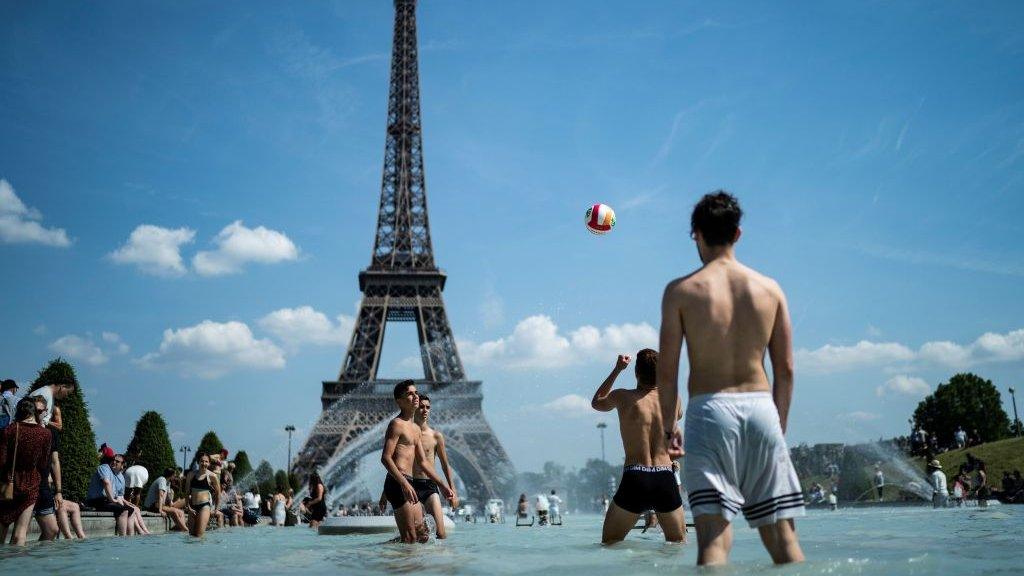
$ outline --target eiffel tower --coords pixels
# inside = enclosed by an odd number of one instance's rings
[[[444,433],[450,463],[465,485],[465,497],[480,502],[488,498],[506,496],[516,475],[509,458],[482,414],[481,382],[467,380],[441,297],[447,276],[435,264],[428,219],[422,148],[415,0],[396,0],[383,177],[375,241],[369,267],[359,273],[359,286],[363,295],[357,319],[338,380],[322,382],[322,412],[296,460],[294,469],[301,479],[318,468],[331,496],[346,501],[358,495],[350,479],[357,478],[362,457],[382,450],[385,426],[396,413],[392,390],[397,381],[376,378],[387,322],[416,322],[425,379],[415,381],[418,390],[432,397],[432,426]]]

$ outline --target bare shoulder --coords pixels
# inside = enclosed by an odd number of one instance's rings
[[[742,266],[743,271],[752,282],[769,293],[777,299],[783,299],[784,295],[783,291],[779,283],[774,279],[754,269],[747,266]]]
[[[431,429],[431,433],[433,434],[434,439],[438,442],[443,442],[444,438],[443,434],[439,431],[435,429]]]
[[[388,425],[386,434],[389,436],[394,435],[401,435],[404,429],[403,423],[400,419],[396,417],[391,420]]]
[[[701,274],[702,268],[689,273],[691,274],[674,279],[667,284],[664,293],[664,300],[669,301],[680,302],[697,290],[702,284]]]

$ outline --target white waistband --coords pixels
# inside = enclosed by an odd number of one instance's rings
[[[673,470],[672,466],[649,466],[637,464],[632,465],[627,465],[622,469],[626,472],[633,471],[651,473],[658,472],[671,471]]]
[[[690,397],[688,401],[688,405],[701,404],[717,400],[735,401],[737,402],[749,400],[772,399],[772,393],[769,391],[757,391],[753,392],[721,392],[702,394]]]

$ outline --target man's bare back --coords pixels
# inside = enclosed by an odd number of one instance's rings
[[[672,471],[672,459],[681,456],[681,452],[670,452],[668,443],[661,433],[663,427],[660,398],[655,382],[657,351],[646,349],[637,354],[637,388],[612,390],[615,380],[631,361],[629,355],[620,355],[612,372],[595,393],[591,403],[594,409],[605,412],[615,409],[618,413],[622,441],[625,454],[624,469],[620,485],[606,516],[601,541],[607,545],[622,540],[632,527],[640,514],[652,509],[657,511],[667,540],[675,542],[685,541],[685,520],[676,479]]]
[[[776,375],[776,392],[791,391],[792,353],[789,335],[791,331],[785,297],[779,285],[773,280],[731,258],[717,258],[688,276],[671,281],[665,291],[663,304],[662,350],[677,350],[685,338],[689,365],[688,396],[717,393],[769,391],[773,389],[764,368],[764,351],[769,350]],[[660,369],[670,374],[668,378],[673,384],[678,378],[678,355],[669,353],[661,359]],[[789,403],[787,396],[783,405],[779,405],[782,399],[775,396],[784,430]],[[678,396],[666,393],[666,400],[670,401]],[[663,418],[671,413],[662,405]]]
[[[685,474],[691,512],[695,518],[698,540],[698,565],[726,563],[732,544],[731,522],[741,511],[750,526],[757,528],[775,563],[803,560],[792,519],[804,513],[802,491],[784,439],[793,387],[792,333],[785,296],[776,282],[736,261],[734,246],[741,236],[742,209],[734,196],[721,191],[705,195],[696,205],[691,216],[691,235],[703,264],[699,270],[669,283],[663,294],[657,384],[660,393],[664,436],[674,449],[684,442],[672,409],[678,400],[679,354],[685,339],[689,364],[685,443],[687,455]],[[770,383],[763,364],[766,349],[771,357],[773,377]]]
[[[620,432],[625,454],[624,465],[663,466],[670,466],[672,460],[669,455],[667,443],[662,434],[662,414],[657,387],[609,390],[615,378],[611,376],[609,380],[599,388],[592,402],[592,407],[600,411],[617,410]],[[613,375],[616,376],[627,367],[631,360],[630,356],[619,356]]]

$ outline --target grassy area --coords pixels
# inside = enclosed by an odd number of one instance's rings
[[[1000,486],[1003,471],[1024,470],[1024,437],[992,442],[975,446],[961,450],[954,450],[941,454],[937,457],[947,475],[954,475],[958,470],[960,465],[966,462],[966,453],[970,452],[973,456],[985,462],[987,475],[991,484],[996,487]],[[922,470],[926,467],[923,459],[917,459]]]

